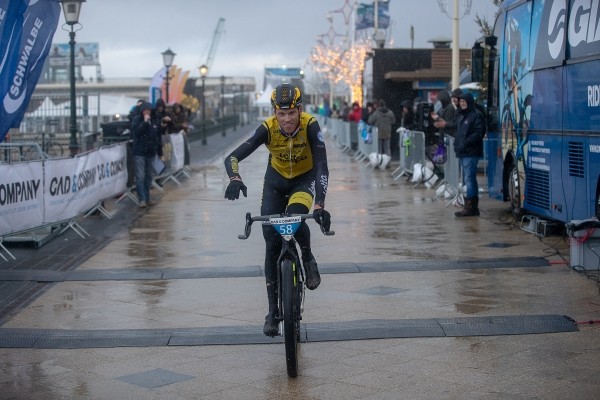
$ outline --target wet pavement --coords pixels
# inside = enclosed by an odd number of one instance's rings
[[[233,202],[222,199],[227,180],[222,165],[223,156],[251,130],[249,125],[225,136],[208,137],[208,146],[192,143],[193,173],[178,186],[166,181],[164,195],[154,188],[152,195],[160,199],[159,205],[140,211],[130,200],[107,200],[106,207],[114,217],[91,216],[80,223],[93,237],[82,239],[70,230],[37,249],[11,247],[18,260],[0,263],[0,292],[3,296],[0,318],[0,399],[197,399],[595,399],[600,397],[600,324],[574,324],[600,319],[600,297],[597,283],[570,269],[567,239],[557,236],[541,238],[517,228],[505,204],[481,197],[481,218],[455,219],[456,208],[421,185],[416,188],[404,178],[394,181],[388,171],[368,170],[328,142],[330,181],[327,202],[336,236],[326,237],[312,228],[313,249],[322,273],[322,286],[307,293],[303,323],[305,342],[300,345],[299,377],[291,380],[286,376],[284,348],[280,338],[270,339],[261,334],[267,304],[262,269],[264,242],[258,225],[248,240],[239,240],[246,212],[258,213],[262,180],[268,153],[262,148],[239,165],[249,196]]]

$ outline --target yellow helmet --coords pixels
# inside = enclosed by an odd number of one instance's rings
[[[298,87],[288,83],[284,83],[277,86],[273,91],[271,97],[271,103],[273,108],[280,109],[288,109],[295,108],[302,105],[301,93]]]

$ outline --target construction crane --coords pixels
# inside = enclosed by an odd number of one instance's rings
[[[217,49],[219,40],[222,33],[225,20],[224,18],[219,18],[217,25],[214,32],[210,48],[207,57],[206,61],[204,65],[208,68],[208,71],[210,71],[216,50]]]

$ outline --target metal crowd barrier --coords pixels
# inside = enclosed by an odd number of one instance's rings
[[[394,180],[397,180],[404,175],[408,176],[414,173],[413,166],[418,163],[424,165],[427,159],[425,154],[426,148],[425,133],[420,131],[411,131],[401,128],[396,131],[400,133],[399,148],[400,146],[400,165],[391,173]]]
[[[350,132],[350,124],[344,121],[340,120],[335,120],[337,139],[338,146],[341,148],[342,152],[347,153],[352,151],[351,145]]]
[[[40,145],[35,142],[7,142],[5,143],[0,143],[0,164],[10,164],[20,162],[33,161],[46,159],[48,157],[43,151]]]
[[[362,137],[359,137],[357,147],[357,151],[354,159],[372,170],[376,167],[370,163],[369,156],[372,153],[379,153],[381,152],[379,148],[378,129],[375,127],[371,127],[371,138],[370,143],[366,143]],[[366,160],[367,162],[366,164],[362,163]]]
[[[445,142],[447,150],[447,159],[444,165],[444,178],[442,183],[444,186],[444,191],[437,194],[434,198],[434,200],[446,192],[450,194],[452,198],[446,205],[447,206],[451,204],[462,195],[462,172],[459,159],[456,156],[454,150],[454,144],[455,138],[450,136],[445,136]],[[484,184],[479,186],[485,193],[487,190],[487,166],[488,160],[487,155],[487,151],[484,151],[484,156],[479,162],[478,169],[482,169],[484,174]],[[487,148],[488,139],[484,137],[484,150]]]
[[[447,151],[447,158],[444,164],[444,178],[440,187],[444,185],[444,190],[434,197],[434,200],[446,192],[448,192],[452,198],[445,206],[446,207],[454,202],[458,198],[461,196],[461,185],[462,179],[459,159],[456,156],[454,150],[454,137],[446,135],[444,139]]]

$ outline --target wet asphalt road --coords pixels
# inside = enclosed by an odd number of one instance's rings
[[[600,309],[597,283],[568,267],[569,247],[563,236],[541,238],[521,230],[511,217],[506,205],[481,197],[481,218],[455,219],[456,207],[434,199],[434,192],[401,179],[394,182],[388,171],[368,170],[328,142],[330,185],[326,206],[333,216],[334,237],[325,237],[312,228],[313,249],[322,273],[322,287],[307,294],[303,324],[317,333],[330,332],[334,340],[311,340],[301,345],[300,376],[293,381],[286,377],[282,344],[202,345],[141,345],[141,335],[169,330],[171,339],[192,329],[218,329],[225,339],[237,332],[260,332],[267,305],[261,265],[265,246],[259,228],[245,241],[238,240],[246,212],[257,213],[267,153],[261,149],[239,165],[249,190],[248,197],[232,202],[222,199],[227,180],[222,165],[223,156],[248,133],[248,126],[226,136],[209,137],[209,146],[192,143],[193,175],[179,186],[168,181],[163,195],[154,189],[159,205],[140,211],[128,200],[108,199],[106,207],[116,217],[110,221],[100,215],[81,221],[93,237],[82,240],[70,230],[38,249],[11,247],[18,260],[0,263],[2,303],[1,335],[11,329],[41,336],[39,344],[0,348],[0,398],[155,398],[186,399],[191,398],[410,399],[594,399],[599,397],[600,347],[598,325],[573,325],[574,330],[545,333],[522,330],[538,316],[566,316],[575,321],[597,320]],[[525,319],[526,323],[495,334],[415,335],[415,328],[434,320],[437,325],[452,322],[458,329],[475,321],[471,318],[487,318],[486,325],[498,325],[501,318]],[[85,346],[74,341],[63,347],[51,345],[50,334],[95,335],[121,335],[129,330],[138,344],[115,341],[108,347]],[[347,340],[338,335],[361,331],[360,326],[376,326],[383,321],[397,321],[406,334],[384,339]]]

